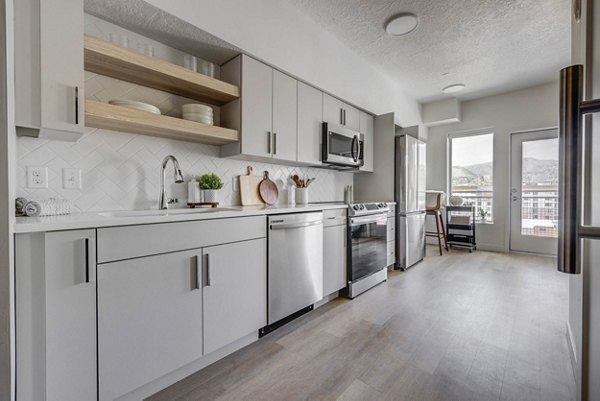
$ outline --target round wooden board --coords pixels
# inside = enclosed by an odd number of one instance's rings
[[[259,191],[260,195],[264,202],[270,205],[276,204],[278,199],[278,189],[275,183],[269,179],[269,175],[268,171],[264,171],[263,179],[259,185]]]

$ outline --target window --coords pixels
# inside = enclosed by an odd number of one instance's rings
[[[464,201],[463,205],[471,205],[475,206],[476,222],[493,223],[493,133],[475,135],[451,137],[449,141],[450,151],[450,196],[460,196]]]

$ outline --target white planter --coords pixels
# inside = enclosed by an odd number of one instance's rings
[[[218,198],[218,191],[220,190],[204,190],[202,191],[203,195],[203,202],[208,203],[214,203],[219,201]]]
[[[308,188],[296,188],[295,191],[296,203],[302,205],[308,204],[308,197],[309,199],[308,192]]]

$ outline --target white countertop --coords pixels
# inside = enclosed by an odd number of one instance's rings
[[[172,209],[161,215],[153,215],[144,213],[158,213],[158,210],[146,211],[126,211],[83,213],[75,213],[68,215],[41,217],[17,217],[14,226],[14,233],[26,233],[107,227],[176,222],[242,217],[246,216],[306,212],[333,209],[348,208],[344,203],[315,203],[306,205],[245,206],[226,206],[213,211],[209,209]]]

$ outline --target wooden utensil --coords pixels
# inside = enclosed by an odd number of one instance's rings
[[[269,172],[265,170],[263,178],[259,185],[259,189],[260,195],[264,202],[270,205],[272,205],[276,203],[278,199],[278,189],[275,183],[269,179]]]
[[[259,191],[259,186],[261,182],[261,177],[253,175],[253,170],[252,166],[248,166],[248,175],[244,176],[240,175],[239,177],[240,191],[240,196],[241,204],[245,206],[264,205],[264,202],[261,197]]]

